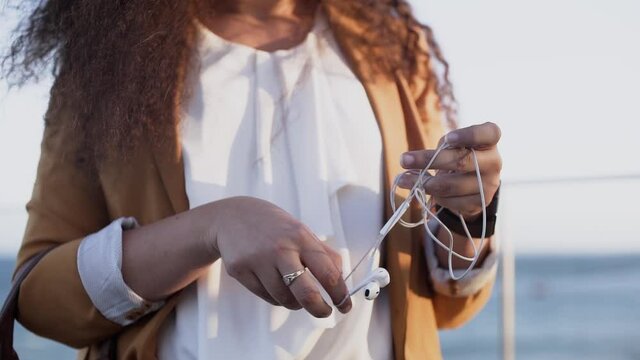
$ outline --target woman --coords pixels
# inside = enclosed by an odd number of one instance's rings
[[[394,228],[379,256],[369,260],[348,282],[343,279],[374,240],[391,209],[386,196],[396,173],[425,166],[443,134],[439,108],[452,115],[453,98],[447,77],[440,81],[433,70],[439,61],[447,68],[428,28],[420,27],[405,1],[271,0],[164,2],[146,0],[85,2],[50,0],[37,5],[9,54],[9,74],[27,75],[53,55],[55,77],[33,197],[28,205],[29,219],[17,265],[42,250],[54,246],[20,287],[20,320],[30,331],[82,349],[80,358],[95,359],[108,352],[120,359],[159,359],[224,358],[263,359],[440,358],[437,329],[458,326],[472,317],[487,301],[495,274],[495,251],[487,241],[475,270],[461,282],[446,278],[447,252],[433,247],[421,231]],[[424,185],[439,205],[476,223],[482,209],[469,148],[477,150],[487,202],[492,202],[499,184],[501,162],[496,146],[501,132],[491,123],[452,131],[446,140],[454,149],[444,151],[433,164],[442,171]],[[349,298],[347,289],[381,263],[391,272],[391,285],[374,303],[363,300],[361,293]],[[453,234],[456,251],[471,256],[473,251],[463,235]],[[407,175],[401,185],[407,188],[416,180]],[[438,229],[438,238],[449,243],[445,230]],[[454,267],[463,269],[468,263],[455,260]]]

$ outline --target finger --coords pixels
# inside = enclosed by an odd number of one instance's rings
[[[311,276],[307,271],[295,279],[289,287],[289,289],[297,300],[300,305],[312,315],[319,318],[328,317],[332,312],[332,308],[324,301],[318,288]],[[289,274],[305,268],[299,257],[293,256],[286,256],[278,259],[278,271],[283,275]]]
[[[330,258],[338,270],[342,271],[342,256],[336,251],[331,247],[323,241],[319,241],[324,250]]]
[[[343,262],[342,256],[336,251],[324,242],[322,240],[320,243],[335,265],[341,272],[341,278],[344,279],[344,275]],[[339,303],[338,309],[343,313],[347,313],[351,310],[352,304],[350,297],[345,295],[345,298],[341,299]]]
[[[435,159],[431,164],[430,169],[449,170],[463,172],[475,171],[475,163],[472,151],[466,148],[453,148],[440,151]],[[502,160],[497,148],[475,152],[477,159],[479,168],[481,173],[500,172],[502,167]],[[401,160],[401,165],[407,169],[420,169],[425,168],[436,154],[436,150],[421,150],[417,151],[412,151],[404,153]]]
[[[300,310],[302,307],[290,290],[284,283],[282,277],[276,268],[268,267],[256,273],[257,276],[271,298],[273,298],[277,304],[285,307],[291,310]]]
[[[465,217],[470,217],[475,216],[481,213],[483,209],[480,198],[480,193],[476,194],[458,197],[450,197],[446,198],[442,197],[433,197],[436,203],[454,212],[455,213],[459,213]]]
[[[435,197],[443,198],[464,196],[478,194],[479,192],[479,185],[475,172],[469,172],[467,173],[440,173],[435,176],[430,177],[424,184],[425,192]],[[412,187],[418,179],[418,176],[413,174],[405,174],[399,183],[400,186],[408,189]]]
[[[306,265],[332,299],[334,305],[341,304],[338,308],[342,313],[348,312],[351,308],[351,300],[349,299],[343,302],[348,296],[348,288],[342,276],[341,267],[336,266],[335,262],[339,256],[334,250],[329,250],[336,254],[331,255],[325,250],[323,245],[319,246],[310,246],[302,249],[300,254],[302,262]]]
[[[269,303],[276,306],[280,305],[269,293],[265,288],[262,283],[256,275],[252,272],[247,272],[233,277],[237,280],[244,286],[253,293]]]
[[[468,127],[455,130],[447,134],[445,138],[448,144],[453,147],[461,147],[484,148],[493,146],[497,144],[501,136],[501,130],[495,123],[487,122],[483,124],[470,126]]]

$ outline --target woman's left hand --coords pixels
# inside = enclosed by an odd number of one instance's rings
[[[424,186],[426,192],[432,196],[436,203],[456,213],[460,213],[467,219],[473,219],[482,212],[479,186],[476,175],[472,153],[470,149],[474,149],[476,153],[483,184],[486,206],[490,203],[499,187],[502,162],[497,146],[501,133],[500,129],[496,124],[489,122],[482,124],[454,130],[441,139],[440,143],[446,141],[452,148],[442,150],[430,168],[439,170],[436,175],[426,181]],[[420,170],[424,168],[435,154],[435,150],[408,151],[402,155],[401,164],[405,169],[413,169]],[[417,180],[417,175],[404,175],[399,185],[404,188],[411,188]]]

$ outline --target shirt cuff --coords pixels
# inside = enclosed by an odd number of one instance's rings
[[[489,252],[481,265],[474,268],[467,273],[464,278],[457,280],[451,278],[448,268],[441,268],[438,261],[435,250],[437,245],[427,235],[425,247],[426,257],[430,275],[435,291],[441,294],[452,297],[465,297],[473,295],[479,291],[496,276],[497,270],[499,250],[499,244],[495,237],[484,240],[489,242]],[[437,234],[440,225],[435,221],[429,221],[428,226],[432,233]],[[454,270],[454,275],[461,276],[466,269]]]
[[[77,265],[81,281],[90,299],[99,312],[108,319],[122,326],[129,325],[145,315],[160,308],[165,302],[150,302],[145,300],[128,287],[123,278],[121,270],[122,262],[122,245],[123,231],[135,228],[139,226],[135,218],[131,217],[117,219],[101,230],[86,237],[81,241],[77,255]]]

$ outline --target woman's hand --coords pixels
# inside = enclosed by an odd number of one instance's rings
[[[215,230],[215,234],[210,234],[212,248],[220,254],[227,272],[256,295],[275,305],[281,305],[291,309],[305,308],[308,312],[317,317],[328,317],[332,311],[331,307],[325,303],[316,284],[309,273],[313,274],[330,296],[334,304],[338,304],[348,296],[348,289],[342,277],[340,255],[321,241],[304,225],[280,208],[266,201],[249,197],[235,197],[215,202],[217,216]],[[281,276],[300,270],[306,267],[310,270],[301,275],[287,288]],[[347,299],[338,309],[345,314],[351,307],[351,300]]]
[[[430,168],[439,170],[435,176],[427,180],[424,187],[426,192],[432,196],[436,203],[456,213],[460,213],[467,219],[473,219],[483,211],[479,195],[480,191],[475,171],[473,156],[470,149],[474,149],[476,153],[480,170],[486,203],[487,206],[494,197],[500,183],[500,175],[502,167],[502,162],[497,146],[501,133],[498,126],[489,122],[484,124],[472,126],[455,130],[446,135],[440,142],[446,141],[452,148],[441,151]],[[421,150],[404,153],[400,162],[405,169],[423,169],[435,154],[435,150]],[[399,185],[404,188],[411,188],[417,179],[417,175],[404,175]]]

